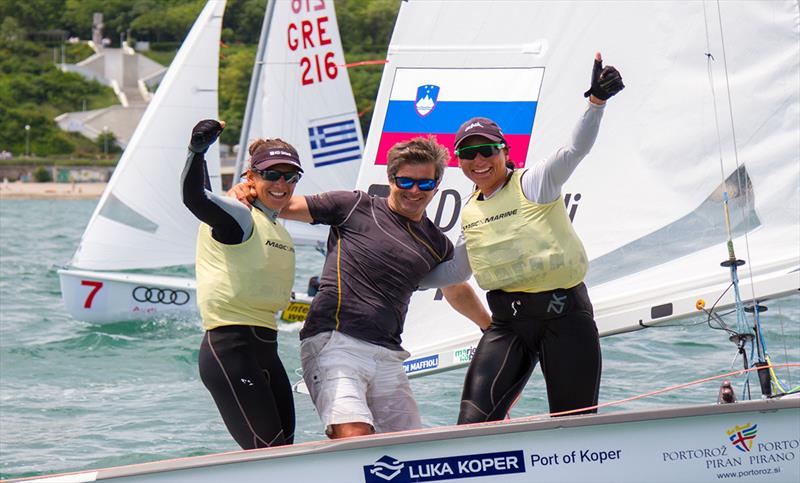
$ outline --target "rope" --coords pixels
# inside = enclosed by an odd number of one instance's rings
[[[649,392],[618,400],[587,407],[564,411],[531,416],[514,419],[518,421],[532,420],[574,414],[617,405],[672,391],[707,382],[728,377],[740,375],[761,369],[769,368],[772,373],[774,368],[793,367],[800,367],[800,363],[788,363],[775,365],[771,364],[758,368],[743,369],[722,374],[708,377],[685,383]],[[800,388],[799,386],[789,393]]]
[[[364,61],[342,64],[340,64],[337,66],[347,68],[356,67],[368,65],[380,65],[387,64],[389,60],[370,60],[368,61]]]
[[[778,389],[780,393],[787,394],[796,392],[800,390],[800,385],[794,387],[788,390],[783,387],[780,380],[774,370],[774,368],[779,366],[773,366],[770,356],[766,356],[766,360],[769,365],[769,370],[772,384]]]

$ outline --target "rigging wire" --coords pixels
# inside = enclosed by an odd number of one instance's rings
[[[724,69],[728,102],[731,131],[735,164],[738,179],[738,188],[743,191],[745,199],[745,204],[743,210],[750,206],[749,191],[742,181],[742,172],[739,171],[740,166],[738,154],[738,146],[736,135],[728,69],[723,28],[721,14],[721,7],[720,0],[717,0],[717,10]],[[749,233],[752,227],[750,225],[750,217],[743,215],[745,226],[744,234],[745,252],[752,265],[752,260],[750,252],[749,237]],[[753,275],[753,270],[749,268],[748,272],[750,280],[751,298],[755,307],[757,305]],[[756,309],[753,316],[754,326],[758,332],[761,330],[758,310]]]
[[[733,145],[733,151],[737,177],[737,186],[746,201],[741,209],[745,227],[743,235],[747,260],[750,260],[752,268],[752,259],[749,246],[750,218],[745,212],[753,200],[750,200],[749,180],[746,176],[746,172],[740,170],[740,163],[738,155],[738,144],[736,136],[733,108],[726,52],[720,0],[717,0],[717,15],[719,27],[721,44],[723,65],[725,74],[730,126]],[[763,336],[760,321],[760,312],[755,292],[755,286],[752,269],[748,269],[748,275],[750,279],[750,287],[753,310],[753,327],[757,335],[756,342],[756,347],[759,351],[758,360],[763,363],[766,356],[766,349],[763,345]],[[733,249],[731,238],[731,254]],[[738,283],[736,288],[738,296]],[[729,231],[729,236],[733,235]]]
[[[733,237],[730,219],[729,197],[724,168],[722,149],[722,141],[719,120],[719,116],[714,83],[712,64],[713,56],[711,52],[710,37],[708,26],[709,22],[705,1],[703,7],[704,21],[706,40],[706,47],[707,69],[713,106],[714,120],[717,136],[717,143],[719,154],[719,162],[723,201],[724,218],[727,236],[728,264],[730,269],[736,307],[742,307],[738,286],[738,277],[736,273],[738,262],[735,255],[733,244]],[[737,311],[737,326],[740,333],[750,332],[744,319],[743,311]],[[725,54],[724,45],[724,39],[722,39],[723,51],[723,58]],[[728,99],[730,107],[730,93],[728,89]],[[738,154],[736,164],[738,175]],[[734,150],[735,148],[735,134],[734,137]],[[725,73],[727,80],[727,67]],[[720,18],[720,29],[721,27],[721,16]],[[719,2],[717,6],[719,11]]]
[[[737,353],[742,355],[745,368],[748,368],[747,353],[744,346],[749,342],[750,358],[754,366],[763,368],[769,366],[767,377],[762,379],[764,372],[758,372],[763,395],[768,396],[771,389],[777,389],[781,392],[786,392],[771,366],[771,359],[767,352],[765,339],[761,325],[760,313],[767,309],[759,305],[755,292],[753,269],[749,267],[747,271],[750,281],[750,310],[746,309],[740,295],[739,289],[738,266],[745,264],[736,258],[734,250],[728,188],[725,176],[722,151],[722,142],[712,65],[715,60],[711,52],[708,12],[704,1],[703,10],[707,49],[707,68],[713,106],[719,153],[720,174],[722,179],[724,220],[728,237],[727,246],[729,259],[722,265],[729,267],[732,285],[727,288],[733,288],[738,332],[731,336],[731,340],[737,343]],[[741,169],[739,158],[727,57],[720,1],[716,0],[717,15],[728,106],[730,128],[736,174],[735,197],[743,197],[744,204],[739,203],[740,216],[744,225],[743,235],[747,257],[752,263],[749,240],[749,233],[752,227],[748,209],[751,205],[750,192],[750,180],[745,170]],[[744,314],[751,310],[753,314],[752,328],[747,326],[747,318]],[[728,330],[718,313],[714,319],[723,329]],[[750,394],[749,377],[744,383],[746,392]],[[708,312],[708,323],[711,328],[712,309]]]

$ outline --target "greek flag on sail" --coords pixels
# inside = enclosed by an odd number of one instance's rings
[[[315,167],[319,167],[349,161],[361,159],[361,148],[354,118],[349,120],[337,121],[309,127],[308,131],[313,162]]]

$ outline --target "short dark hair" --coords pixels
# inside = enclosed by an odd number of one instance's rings
[[[395,176],[402,166],[409,164],[417,165],[426,164],[434,164],[435,168],[435,179],[439,180],[442,178],[446,165],[450,158],[447,148],[437,142],[435,136],[430,135],[426,137],[421,136],[413,138],[409,140],[397,143],[390,149],[387,155],[387,174],[390,180]]]

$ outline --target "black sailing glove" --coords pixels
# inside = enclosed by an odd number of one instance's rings
[[[603,69],[602,60],[595,58],[593,67],[591,85],[590,89],[584,93],[584,97],[588,97],[592,95],[599,99],[604,101],[615,95],[625,87],[620,74],[618,70],[612,66],[607,66]]]
[[[224,125],[217,121],[206,119],[208,120],[203,120],[196,124],[192,131],[191,140],[189,146],[189,150],[195,153],[204,154],[219,136],[224,128]]]

